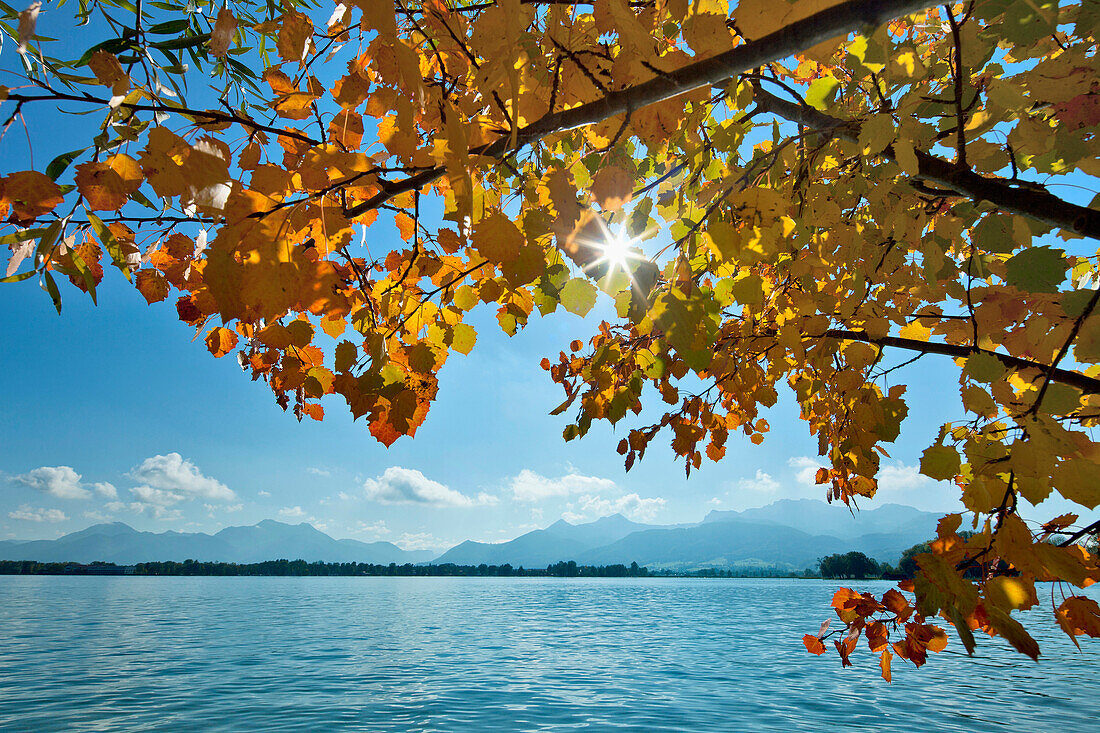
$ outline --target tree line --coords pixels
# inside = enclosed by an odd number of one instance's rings
[[[647,577],[649,570],[633,562],[628,566],[621,564],[602,566],[579,565],[573,561],[556,563],[543,568],[514,567],[510,564],[496,565],[458,565],[449,563],[433,565],[355,563],[332,563],[282,559],[253,563],[206,562],[189,559],[182,562],[174,561],[148,562],[125,566],[102,562],[83,564],[68,562],[45,563],[34,561],[0,561],[0,575],[121,575],[160,576],[380,576],[441,577],[446,576],[469,577]]]

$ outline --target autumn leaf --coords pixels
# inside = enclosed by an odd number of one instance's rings
[[[43,174],[33,171],[25,171],[10,174],[0,179],[0,201],[10,206],[12,219],[21,224],[29,224],[39,217],[51,211],[64,200],[59,186],[52,180]]]
[[[920,464],[921,473],[934,479],[941,480],[950,479],[956,476],[960,469],[961,461],[956,449],[950,446],[940,446],[929,447],[923,453]]]
[[[231,10],[227,7],[223,7],[218,13],[211,35],[210,44],[210,54],[220,59],[226,55],[235,35],[238,23]]]
[[[205,339],[208,350],[216,357],[222,357],[230,351],[236,346],[238,339],[236,334],[231,330],[221,327],[216,327],[207,332]]]
[[[602,209],[606,211],[618,211],[631,197],[634,181],[633,175],[627,171],[617,166],[609,166],[600,169],[594,177],[591,190],[593,196]]]
[[[471,240],[473,245],[481,256],[490,261],[499,265],[510,262],[515,259],[524,243],[523,235],[513,222],[501,212],[495,212],[475,224]]]
[[[143,269],[136,272],[135,285],[149,304],[162,301],[167,298],[169,290],[168,282],[164,275],[156,270],[148,269]]]
[[[137,191],[143,181],[143,174],[136,160],[124,154],[116,154],[101,162],[91,162],[77,166],[76,181],[77,188],[85,199],[89,208],[95,211],[110,211],[120,209],[128,200],[130,195]]]
[[[808,652],[817,655],[821,655],[825,653],[826,649],[821,640],[815,636],[807,634],[803,638],[803,642]]]
[[[1096,638],[1100,638],[1100,607],[1095,600],[1081,596],[1071,596],[1063,601],[1056,611],[1055,615],[1059,625],[1080,649],[1080,644],[1075,637],[1085,635]]]

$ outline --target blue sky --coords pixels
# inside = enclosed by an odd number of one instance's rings
[[[98,308],[83,294],[67,288],[61,317],[33,281],[0,288],[0,321],[5,325],[0,367],[8,380],[0,411],[0,538],[49,537],[99,521],[116,520],[149,530],[209,531],[268,518],[311,522],[338,537],[392,540],[409,547],[442,547],[464,539],[504,540],[561,517],[578,522],[618,511],[641,521],[664,523],[698,521],[708,510],[759,506],[781,498],[822,496],[806,477],[818,464],[814,444],[789,395],[765,416],[774,427],[762,446],[733,439],[726,459],[685,476],[666,445],[657,444],[628,475],[614,447],[625,431],[600,424],[583,441],[563,442],[564,417],[548,416],[562,395],[537,362],[555,354],[572,338],[587,336],[610,307],[605,298],[586,320],[567,313],[536,319],[515,337],[504,336],[488,308],[477,316],[480,341],[469,356],[453,355],[442,372],[440,397],[415,439],[402,438],[388,450],[372,439],[363,422],[353,422],[335,399],[328,402],[325,422],[298,421],[277,407],[265,385],[252,383],[231,358],[214,359],[175,314],[171,301],[150,306],[113,271],[100,287]],[[888,461],[881,499],[942,511],[953,507],[951,490],[919,477],[913,468],[941,420],[942,399],[953,403],[956,389],[950,374],[924,370],[919,381],[925,398],[913,402],[905,438]]]
[[[589,337],[600,319],[613,314],[605,295],[586,320],[560,311],[549,318],[536,318],[514,338],[502,334],[489,307],[473,315],[479,343],[468,357],[452,354],[441,375],[440,396],[415,439],[402,438],[388,450],[373,440],[363,422],[353,423],[339,400],[327,398],[325,422],[300,422],[277,407],[265,385],[252,383],[232,358],[215,360],[176,315],[172,300],[151,306],[112,269],[99,289],[99,305],[63,284],[64,311],[60,318],[34,280],[0,287],[0,370],[7,380],[0,405],[0,539],[51,537],[101,521],[121,521],[147,530],[209,531],[268,518],[311,523],[334,536],[389,540],[408,548],[442,549],[465,539],[504,540],[562,518],[578,523],[617,511],[642,522],[671,523],[699,521],[709,510],[756,507],[783,498],[822,497],[823,489],[812,484],[812,473],[822,462],[789,393],[765,415],[773,429],[761,447],[732,437],[725,460],[685,476],[666,443],[656,443],[628,475],[614,448],[628,426],[596,425],[585,439],[565,444],[560,435],[566,419],[547,415],[563,397],[538,364],[544,355],[552,358],[572,339]],[[937,512],[958,509],[956,490],[918,475],[918,459],[942,422],[961,417],[956,370],[947,360],[931,357],[907,370],[910,416],[882,471],[879,502],[898,502]],[[31,118],[34,159],[40,169],[54,156],[75,146],[81,121]],[[28,168],[26,139],[17,122],[0,141],[0,174]],[[1,51],[0,68],[12,69],[17,62],[10,44]],[[397,240],[395,231],[379,226],[371,234]],[[83,48],[84,29],[64,41]],[[42,14],[39,32],[48,33],[49,14]]]

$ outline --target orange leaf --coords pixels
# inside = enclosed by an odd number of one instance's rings
[[[826,649],[822,641],[818,637],[808,634],[803,637],[803,642],[808,652],[817,655],[821,655],[825,653]]]
[[[364,129],[361,115],[346,108],[335,116],[329,126],[330,139],[341,144],[347,148],[354,149],[359,147],[362,140]]]
[[[1056,618],[1060,626],[1080,649],[1080,646],[1075,637],[1084,634],[1095,638],[1100,637],[1100,607],[1095,600],[1080,596],[1070,596],[1058,608],[1056,612]]]
[[[608,211],[616,211],[631,199],[634,182],[634,178],[632,174],[622,168],[610,165],[599,170],[594,177],[591,189],[592,194],[603,210]]]
[[[205,339],[208,350],[216,357],[222,357],[236,346],[238,339],[237,335],[231,330],[221,327],[215,327],[208,332]]]
[[[298,12],[290,12],[283,15],[280,29],[277,38],[277,47],[280,57],[288,61],[302,62],[312,48],[312,36],[315,28],[308,16]]]
[[[143,269],[137,272],[135,284],[137,288],[145,298],[149,304],[166,300],[169,290],[169,286],[166,277],[155,269]]]
[[[17,223],[24,224],[32,222],[38,217],[49,212],[64,200],[60,187],[46,175],[35,171],[23,171],[10,174],[0,180],[0,200],[11,206],[13,220]]]
[[[112,156],[105,161],[85,163],[77,166],[75,180],[78,189],[93,211],[113,211],[122,207],[127,201],[130,195],[139,188],[143,180],[142,172],[136,160],[125,154],[118,154]]]
[[[126,74],[117,58],[114,54],[101,50],[93,53],[88,62],[89,67],[100,83],[106,86],[112,86],[117,82],[127,78]]]
[[[404,212],[399,212],[395,214],[395,224],[397,225],[401,238],[406,241],[410,241],[414,236],[416,229],[416,224],[412,217]]]
[[[880,667],[883,679],[888,682],[892,682],[891,665],[892,655],[888,649],[884,649],[880,658]]]

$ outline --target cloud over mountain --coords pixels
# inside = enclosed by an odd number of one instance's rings
[[[391,505],[408,504],[442,507],[469,507],[481,504],[495,504],[497,499],[483,492],[475,498],[463,494],[427,477],[418,470],[394,466],[390,466],[379,476],[363,481],[364,492],[367,498],[378,503]]]
[[[69,466],[58,466],[52,467],[44,466],[32,470],[24,474],[16,476],[11,480],[58,498],[67,499],[90,499],[93,493],[81,485],[81,475]]]
[[[616,487],[615,482],[609,479],[572,473],[558,478],[548,478],[528,469],[524,469],[511,480],[510,488],[515,499],[519,501],[536,502],[555,497],[562,497],[578,494],[596,495],[613,491]]]
[[[173,452],[166,455],[157,455],[146,459],[128,474],[140,485],[131,491],[144,500],[163,505],[180,501],[186,498],[196,498],[200,497],[214,500],[229,501],[236,499],[236,493],[217,480],[206,476],[192,463],[184,458],[178,453]],[[143,487],[155,490],[159,493],[143,492],[154,498],[146,499],[138,490]]]

